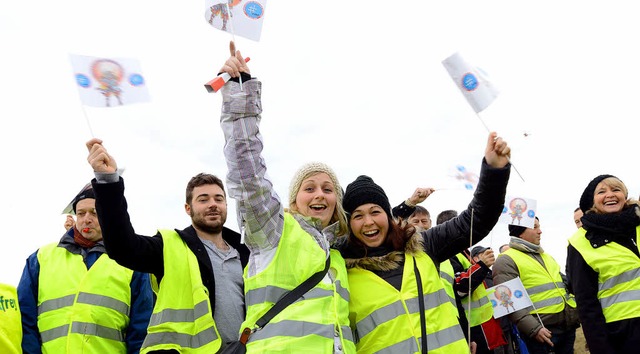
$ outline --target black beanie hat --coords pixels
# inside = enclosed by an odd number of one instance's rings
[[[596,177],[589,183],[583,192],[580,199],[579,206],[584,213],[593,207],[593,202],[595,190],[598,184],[607,178],[612,177],[616,177],[612,175],[607,174],[603,174]]]
[[[369,177],[365,175],[361,175],[354,181],[347,186],[343,199],[343,206],[347,214],[350,214],[359,206],[369,203],[378,204],[391,218],[391,209],[389,200],[384,190]]]
[[[508,225],[509,235],[512,236],[518,237],[527,229],[526,227],[517,225],[510,224]]]
[[[83,189],[74,199],[72,205],[73,214],[77,213],[76,212],[76,206],[78,202],[84,199],[95,199],[95,195],[93,190],[90,184],[88,189]]]

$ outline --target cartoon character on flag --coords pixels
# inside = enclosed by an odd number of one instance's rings
[[[533,305],[527,292],[519,277],[513,279],[487,289],[488,293],[488,297],[492,305],[495,319],[499,318],[508,314],[528,307],[532,307]]]
[[[78,88],[82,104],[97,107],[111,107],[117,104],[121,106],[127,104],[150,101],[144,78],[141,72],[140,66],[137,60],[124,58],[115,59],[76,55],[69,55]]]
[[[477,186],[479,179],[478,175],[475,173],[466,169],[466,167],[462,165],[456,165],[456,172],[454,176],[455,179],[464,183],[465,189],[470,190],[474,190]]]
[[[225,32],[230,32],[233,36],[238,35],[258,42],[260,39],[266,4],[266,0],[205,0],[205,18],[211,26]]]
[[[536,209],[536,201],[532,199],[519,196],[507,196],[505,204],[501,215],[499,221],[507,224],[514,225],[525,226],[523,227],[533,228],[535,223]]]

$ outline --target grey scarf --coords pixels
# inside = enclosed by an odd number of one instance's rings
[[[523,252],[532,253],[536,253],[541,254],[545,252],[540,245],[536,245],[520,238],[515,236],[512,236],[509,243],[509,246]]]

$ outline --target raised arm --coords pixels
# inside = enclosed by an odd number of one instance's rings
[[[462,211],[460,215],[443,224],[437,225],[423,232],[426,252],[437,262],[441,262],[454,256],[471,245],[477,243],[487,236],[497,222],[503,209],[507,186],[510,174],[510,166],[509,161],[510,149],[506,142],[493,131],[488,138],[482,163],[478,185],[471,201],[466,210]]]
[[[87,160],[92,167],[96,177],[92,182],[96,198],[96,209],[102,232],[104,242],[108,255],[122,266],[138,271],[162,276],[163,272],[162,238],[158,236],[150,237],[136,234],[131,222],[127,209],[127,202],[124,196],[124,180],[118,175],[116,161],[107,151],[103,144],[102,140],[94,138],[86,143],[89,154]]]
[[[284,209],[267,173],[266,162],[262,155],[263,147],[263,140],[259,130],[262,109],[261,102],[261,83],[256,79],[246,79],[250,71],[240,52],[235,50],[232,42],[230,46],[231,55],[219,71],[228,73],[234,79],[242,75],[242,91],[240,91],[240,83],[233,79],[227,82],[221,91],[223,98],[221,125],[225,139],[224,153],[228,167],[227,186],[230,196],[236,200],[238,209],[238,223],[245,233],[245,243],[255,257],[278,246],[284,223]]]

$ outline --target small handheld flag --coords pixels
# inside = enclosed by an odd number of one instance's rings
[[[150,101],[145,79],[141,71],[140,65],[137,60],[124,58],[102,58],[70,54],[70,59],[75,79],[79,92],[81,101],[83,105],[98,107],[110,107],[142,102]]]
[[[499,95],[499,91],[494,87],[481,70],[470,65],[457,53],[455,53],[442,62],[449,73],[454,82],[476,113],[480,112],[487,108],[495,99]]]
[[[493,307],[493,317],[496,319],[514,312],[528,307],[532,307],[533,305],[526,290],[519,277],[513,279],[487,289],[489,299]]]
[[[537,204],[536,200],[518,196],[506,196],[504,207],[498,222],[511,225],[515,225],[530,228],[534,228],[535,222]]]
[[[262,25],[266,4],[266,0],[205,0],[205,19],[211,26],[220,30],[224,31],[256,41],[260,40]]]

